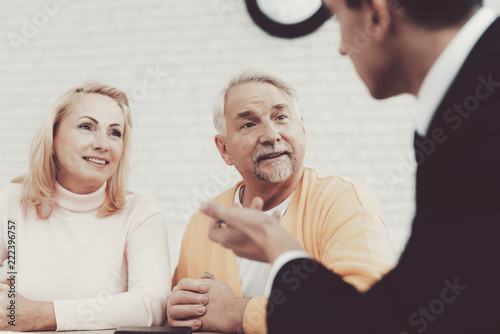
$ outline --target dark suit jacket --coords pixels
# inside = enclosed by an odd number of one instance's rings
[[[418,165],[417,172],[417,206],[411,236],[396,268],[388,274],[368,292],[362,295],[336,275],[311,260],[299,259],[287,263],[276,276],[268,306],[268,333],[440,333],[466,333],[475,334],[500,333],[500,19],[497,19],[476,44],[435,113],[426,137],[415,136],[415,148]],[[290,283],[290,275],[300,278],[300,285]]]

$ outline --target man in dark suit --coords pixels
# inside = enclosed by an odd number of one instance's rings
[[[215,218],[209,236],[242,256],[273,263],[274,277],[268,305],[268,333],[444,333],[500,333],[500,271],[498,261],[500,254],[500,75],[500,22],[496,13],[482,7],[481,0],[324,0],[325,5],[335,13],[340,24],[342,36],[341,53],[349,55],[361,77],[375,98],[385,98],[406,92],[418,96],[420,104],[417,114],[417,130],[415,136],[415,153],[417,164],[416,212],[409,241],[397,267],[366,293],[361,294],[317,263],[309,259],[273,219],[260,214],[261,199],[254,199],[253,210],[222,208],[213,204],[204,204],[200,210]],[[215,219],[226,221],[224,228]],[[368,44],[360,33],[370,37]]]

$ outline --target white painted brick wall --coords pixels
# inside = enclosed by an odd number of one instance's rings
[[[388,173],[397,174],[402,161],[412,162],[413,114],[415,100],[407,95],[379,102],[371,99],[349,60],[338,54],[339,37],[338,24],[331,19],[312,35],[294,40],[283,40],[268,36],[253,24],[246,11],[243,0],[85,0],[58,0],[62,4],[58,9],[48,5],[52,1],[2,0],[0,4],[0,171],[0,188],[5,187],[12,178],[25,172],[28,161],[28,152],[32,134],[42,116],[57,97],[83,80],[94,79],[114,85],[128,93],[133,103],[134,144],[130,190],[155,197],[162,205],[169,224],[172,269],[176,265],[183,231],[190,213],[203,201],[227,188],[240,178],[220,158],[213,142],[214,130],[211,123],[212,104],[217,93],[235,71],[254,62],[276,71],[290,80],[298,90],[307,133],[308,147],[305,164],[333,174],[345,175],[361,180],[373,188],[383,204],[389,236],[395,252],[399,255],[405,244],[414,208],[413,174],[393,186],[387,180]],[[150,69],[168,72],[156,89],[147,92],[147,96],[140,96],[142,82]],[[9,41],[7,33],[24,34],[31,35],[19,45],[16,52]],[[498,11],[500,7],[500,0],[490,0],[485,3]],[[34,30],[26,30],[26,20],[39,24]],[[225,4],[227,11],[221,14],[215,8],[215,4]],[[44,17],[42,7],[52,9],[53,17]]]

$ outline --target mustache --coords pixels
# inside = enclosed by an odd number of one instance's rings
[[[254,163],[256,163],[260,161],[264,156],[275,153],[285,153],[289,155],[289,156],[293,156],[293,150],[291,146],[285,143],[276,143],[278,144],[262,146],[259,150],[254,153],[253,158]]]

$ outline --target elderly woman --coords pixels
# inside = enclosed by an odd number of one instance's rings
[[[14,180],[0,195],[0,255],[5,277],[0,284],[0,330],[20,331],[102,329],[128,325],[159,325],[164,323],[166,301],[170,286],[170,278],[166,222],[159,206],[153,199],[127,192],[131,135],[131,119],[126,95],[118,89],[98,83],[89,83],[65,93],[44,118],[33,139],[29,169],[25,175]]]

